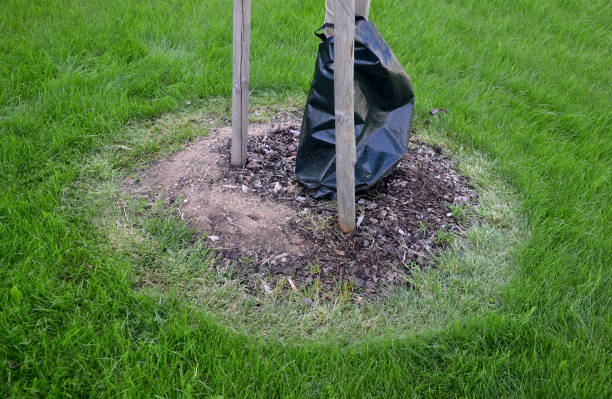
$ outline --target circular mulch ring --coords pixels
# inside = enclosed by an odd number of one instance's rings
[[[315,201],[295,179],[294,170],[299,136],[298,121],[286,121],[280,125],[251,125],[248,149],[248,163],[244,169],[231,167],[229,158],[231,127],[220,128],[208,137],[201,137],[181,151],[143,171],[138,178],[127,183],[130,192],[153,200],[161,196],[177,206],[182,217],[207,236],[211,245],[218,249],[215,267],[226,270],[232,267],[234,278],[252,290],[271,290],[274,278],[283,276],[293,290],[315,283],[328,290],[345,283],[368,294],[383,293],[391,286],[406,285],[412,268],[433,266],[433,257],[442,251],[451,236],[464,230],[454,210],[475,203],[477,196],[466,180],[453,167],[452,160],[440,150],[415,140],[411,141],[407,155],[388,175],[368,191],[357,194],[358,229],[350,235],[343,234],[337,227],[335,201]]]

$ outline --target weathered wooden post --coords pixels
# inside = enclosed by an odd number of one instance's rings
[[[329,37],[335,34],[335,67],[334,84],[336,116],[336,161],[338,220],[340,228],[347,233],[353,231],[356,227],[355,217],[354,168],[356,160],[356,149],[354,131],[354,33],[355,26],[354,19],[355,14],[368,18],[371,0],[326,0],[326,13],[325,22],[334,24],[335,28],[326,28],[325,33]]]
[[[233,85],[232,108],[232,134],[231,161],[232,165],[245,167],[246,162],[247,144],[248,140],[249,74],[250,40],[250,30],[251,0],[234,0],[233,33]]]
[[[334,91],[336,135],[336,167],[338,222],[340,229],[346,233],[354,231],[356,227],[355,212],[355,173],[356,151],[354,117],[354,46],[355,24],[355,0],[336,0],[334,9],[335,17],[334,78]]]

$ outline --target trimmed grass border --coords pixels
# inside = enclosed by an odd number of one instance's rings
[[[454,155],[460,169],[467,173],[477,188],[481,203],[474,209],[458,209],[471,224],[464,237],[448,237],[451,247],[439,257],[435,268],[424,270],[413,268],[411,290],[397,290],[387,298],[377,300],[367,299],[357,304],[350,286],[339,286],[333,301],[318,303],[312,308],[304,305],[297,294],[288,295],[277,292],[270,297],[248,295],[230,279],[231,271],[216,273],[211,265],[211,253],[205,239],[190,228],[187,222],[182,220],[176,207],[157,201],[151,210],[149,204],[131,198],[122,192],[121,185],[126,175],[138,175],[138,170],[116,169],[116,160],[134,159],[137,166],[157,155],[158,142],[164,142],[167,148],[177,148],[181,141],[224,123],[216,114],[230,106],[221,99],[204,105],[204,111],[196,110],[177,115],[169,115],[133,128],[118,153],[114,146],[96,156],[81,169],[97,169],[93,176],[106,176],[103,180],[84,180],[68,196],[77,199],[74,206],[92,208],[86,201],[94,201],[99,214],[96,218],[101,234],[108,237],[108,252],[118,251],[126,263],[132,265],[136,287],[162,300],[176,297],[191,304],[192,311],[202,312],[238,333],[292,342],[336,339],[349,343],[377,338],[401,337],[409,334],[446,328],[450,322],[499,311],[503,306],[502,288],[517,274],[515,256],[528,237],[525,224],[518,215],[518,202],[515,195],[489,172],[491,162],[479,153],[455,147]],[[267,121],[274,120],[274,112],[299,114],[302,107],[293,105],[294,99],[282,105],[261,106],[266,100],[255,98],[252,120]],[[451,143],[432,132],[425,132],[418,137],[449,151]],[[316,283],[304,293],[317,295]]]

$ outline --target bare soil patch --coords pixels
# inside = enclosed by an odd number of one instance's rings
[[[300,289],[316,282],[327,293],[342,285],[370,294],[383,293],[391,286],[406,285],[412,268],[435,267],[433,259],[447,244],[450,237],[463,231],[462,220],[455,210],[475,203],[477,196],[468,183],[453,167],[452,160],[440,150],[413,139],[406,156],[389,175],[368,191],[357,195],[357,211],[359,228],[352,235],[344,235],[336,226],[336,210],[334,201],[319,201],[312,199],[295,179],[294,171],[299,135],[299,120],[286,120],[279,124],[259,124],[250,126],[251,137],[248,148],[248,164],[244,169],[231,167],[229,158],[231,127],[219,128],[207,137],[200,137],[184,149],[142,171],[138,177],[128,181],[126,186],[129,194],[146,197],[150,201],[163,197],[173,206],[177,206],[182,217],[207,236],[211,245],[218,249],[215,268],[233,271],[231,276],[253,291],[271,291],[280,276],[287,289]]]

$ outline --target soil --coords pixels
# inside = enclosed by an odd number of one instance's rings
[[[392,286],[408,286],[408,277],[414,268],[435,267],[434,258],[444,248],[452,234],[461,234],[464,227],[451,210],[450,205],[462,206],[475,204],[477,197],[467,180],[454,169],[451,159],[438,149],[412,139],[406,157],[388,175],[368,191],[357,194],[358,229],[350,235],[343,234],[337,226],[335,202],[311,198],[295,178],[294,172],[299,136],[299,120],[286,120],[278,124],[258,124],[249,126],[248,164],[243,169],[230,166],[230,147],[231,127],[221,127],[207,137],[200,137],[184,149],[142,171],[138,178],[128,181],[127,188],[132,195],[144,196],[153,201],[161,196],[178,208],[181,216],[208,238],[210,245],[218,249],[215,268],[234,271],[232,277],[254,292],[269,291],[275,288],[269,283],[284,275],[293,289],[306,287],[316,281],[324,291],[330,292],[343,285],[368,294],[383,294]]]

